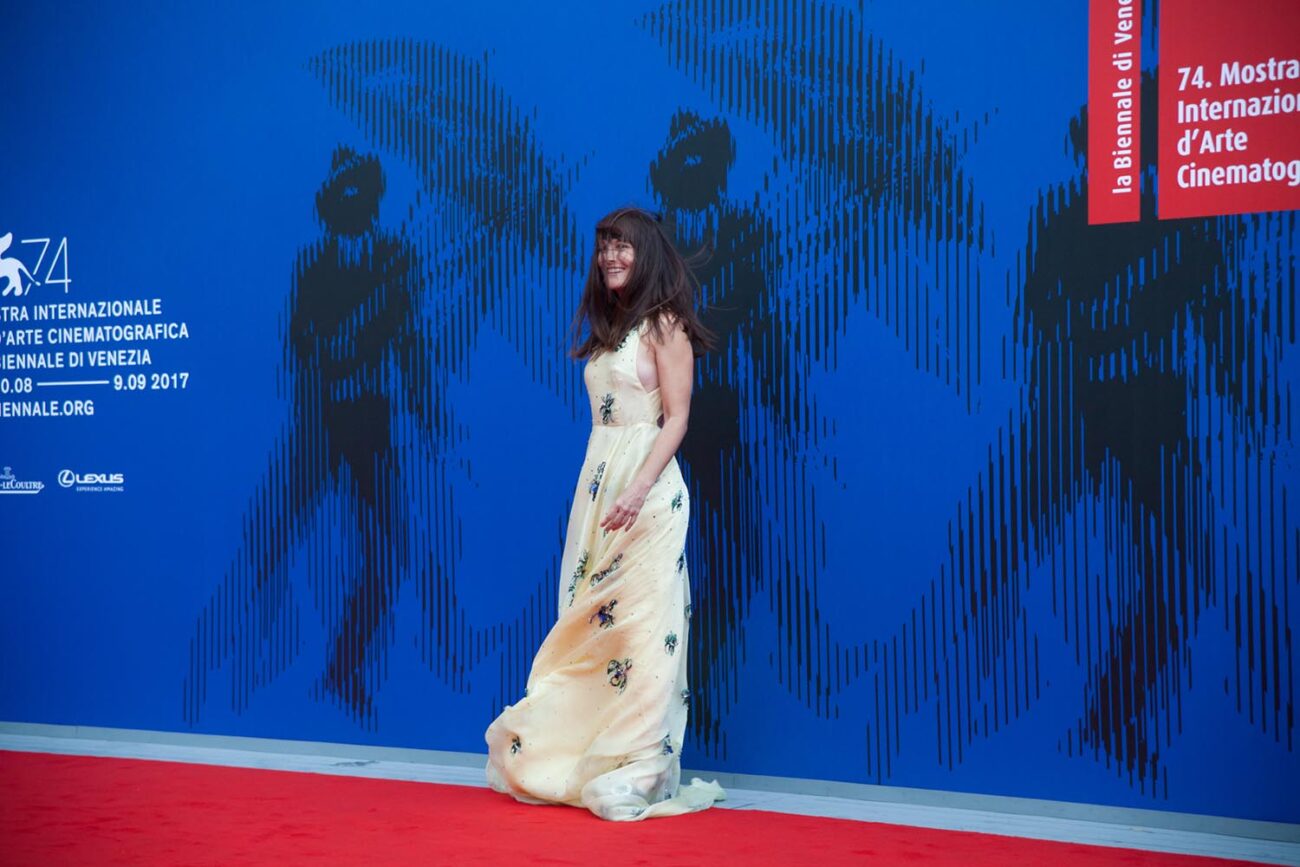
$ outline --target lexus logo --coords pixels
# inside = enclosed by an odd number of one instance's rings
[[[69,488],[75,485],[124,485],[124,473],[94,473],[78,474],[69,469],[63,469],[57,476],[58,483],[65,488]]]

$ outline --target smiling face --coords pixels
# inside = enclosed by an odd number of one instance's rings
[[[606,287],[612,292],[618,293],[628,284],[635,258],[635,249],[628,241],[616,238],[605,238],[598,241],[597,262]]]

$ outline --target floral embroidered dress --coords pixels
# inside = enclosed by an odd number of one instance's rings
[[[650,453],[663,409],[658,388],[647,392],[635,370],[642,325],[633,328],[615,351],[595,354],[583,370],[592,409],[593,427],[574,496],[562,560],[558,620],[535,656],[523,699],[505,709],[486,731],[489,754],[487,777],[491,787],[523,801],[584,806],[607,820],[633,820],[705,809],[724,795],[719,785],[698,780],[679,788],[680,756],[689,703],[686,669],[689,592],[684,549],[690,500],[676,460],[671,459],[651,489],[632,529],[601,530],[600,522]]]

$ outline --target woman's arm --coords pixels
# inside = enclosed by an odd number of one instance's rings
[[[663,409],[663,423],[650,452],[632,482],[648,491],[676,452],[687,430],[693,382],[694,358],[691,343],[685,331],[673,319],[664,323],[662,342],[652,343]]]
[[[661,342],[652,342],[663,410],[663,423],[646,458],[638,472],[600,523],[603,528],[612,530],[633,525],[649,491],[677,450],[687,430],[694,371],[694,357],[691,343],[684,329],[674,320],[665,320]]]

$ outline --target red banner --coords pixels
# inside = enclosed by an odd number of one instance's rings
[[[1300,208],[1300,2],[1293,0],[1165,0],[1161,4],[1159,38],[1159,77],[1158,212],[1161,219]]]
[[[1089,224],[1098,224],[1137,221],[1140,217],[1140,78],[1141,0],[1090,0],[1089,12],[1088,123],[1088,147],[1087,170]]]

